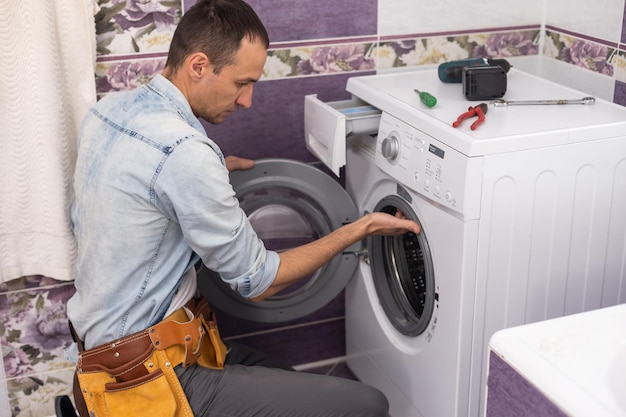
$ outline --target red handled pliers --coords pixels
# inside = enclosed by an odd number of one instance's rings
[[[457,119],[452,125],[455,128],[459,126],[464,119],[476,116],[479,118],[470,126],[471,130],[475,130],[485,119],[485,114],[487,113],[488,107],[486,103],[482,103],[476,106],[469,106],[468,111],[460,115]]]

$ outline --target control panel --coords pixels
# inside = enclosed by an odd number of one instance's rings
[[[482,157],[470,158],[460,153],[420,130],[386,113],[382,113],[379,127],[376,154],[376,165],[399,183],[411,190],[462,215],[464,219],[478,218],[479,212],[482,165]]]

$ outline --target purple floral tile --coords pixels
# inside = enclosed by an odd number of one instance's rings
[[[626,51],[616,51],[609,60],[609,64],[611,64],[614,70],[614,76],[617,81],[621,81],[622,83],[626,83]]]
[[[544,55],[588,70],[609,76],[613,76],[614,72],[614,67],[611,61],[612,56],[616,53],[615,49],[595,42],[577,38],[554,31],[547,31],[544,51]]]
[[[95,17],[97,50],[98,55],[124,55],[135,53],[167,51],[174,31],[181,15],[181,0],[98,0],[99,9]]]
[[[298,40],[321,39],[355,36],[374,35],[377,27],[377,0],[346,1],[322,0],[313,2],[306,0],[275,0],[270,2],[262,0],[248,0],[248,2],[259,16],[266,28],[272,43]],[[198,1],[195,0],[185,0],[183,8],[185,12]]]
[[[384,41],[372,51],[372,55],[378,57],[378,65],[377,69],[425,65],[470,58],[486,58],[534,55],[538,54],[538,40],[539,30],[505,32],[452,36],[447,37],[443,36],[427,38],[390,40]]]
[[[21,291],[21,290],[58,285],[60,284],[67,283],[66,281],[62,281],[40,275],[35,275],[31,276],[26,276],[14,279],[0,284],[0,294],[7,292]]]
[[[626,83],[619,80],[615,82],[614,97],[614,102],[623,106],[626,106]]]
[[[98,95],[101,96],[109,92],[131,90],[141,85],[149,82],[152,78],[164,69],[166,57],[160,58],[128,60],[111,62],[101,62],[96,65],[96,90]]]
[[[55,415],[54,401],[57,396],[64,395],[71,395],[72,391],[74,371],[74,366],[61,369],[56,369],[52,372],[34,375],[29,377],[20,377],[7,380],[7,386],[9,394],[8,398],[11,411],[11,417],[42,417]]]
[[[65,305],[75,290],[71,282],[59,286],[43,289],[29,290],[6,293],[0,295],[0,316],[2,320],[0,330],[0,344],[2,351],[4,369],[7,378],[28,377],[34,374],[49,371],[60,366],[68,366],[63,350],[72,342],[65,310]]]
[[[418,66],[474,57],[506,57],[538,54],[538,47],[536,41],[539,31],[534,30],[492,33],[418,39],[404,39],[383,41],[379,44],[368,42],[353,42],[294,46],[287,48],[270,49],[263,73],[263,80],[281,80],[292,77],[358,73],[396,67]],[[166,58],[165,54],[157,54],[150,57],[143,56],[135,59],[131,57],[114,61],[101,59],[96,68],[96,80],[97,92],[100,97],[108,92],[128,90],[146,83],[155,75],[162,71]],[[577,56],[571,53],[567,56]]]
[[[372,47],[372,43],[357,43],[352,44],[328,45],[271,50],[268,52],[268,56],[263,73],[264,79],[274,79],[292,76],[313,75],[372,70],[376,68],[374,58],[366,54]]]
[[[375,35],[377,28],[377,0],[361,0],[357,1],[343,0],[319,0],[315,1],[305,0],[248,0],[249,4],[254,8],[266,27],[272,43],[281,42],[371,35]]]
[[[473,56],[478,57],[507,57],[533,55],[538,54],[538,46],[539,30],[532,30],[530,31],[522,31],[499,33],[493,33],[488,35],[483,43],[474,45],[473,50]]]

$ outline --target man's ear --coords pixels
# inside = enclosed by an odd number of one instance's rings
[[[202,52],[195,52],[189,56],[186,60],[186,67],[189,74],[191,78],[198,80],[202,78],[212,71],[212,66],[206,54]]]

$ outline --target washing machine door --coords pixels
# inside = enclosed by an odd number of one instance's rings
[[[428,329],[438,300],[431,252],[426,234],[423,230],[419,235],[409,233],[399,236],[371,236],[367,238],[367,247],[372,274],[379,302],[391,324],[403,335],[413,337],[421,335]],[[408,218],[422,224],[410,203],[411,195],[398,185],[398,194],[385,197],[379,201],[374,210],[394,214],[399,210]]]
[[[335,179],[308,164],[284,159],[257,160],[253,169],[231,172],[231,182],[242,207],[259,237],[264,243],[267,249],[279,252],[311,242],[356,219],[358,215],[356,207],[347,193]],[[198,273],[198,285],[200,291],[216,309],[237,317],[257,322],[277,322],[291,320],[304,316],[324,306],[339,294],[348,282],[356,269],[358,258],[354,254],[361,248],[358,242],[310,276],[306,277],[275,295],[262,301],[252,302],[242,297],[228,286],[213,272],[204,267]]]

